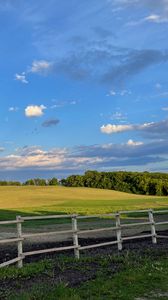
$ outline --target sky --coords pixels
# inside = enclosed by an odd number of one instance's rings
[[[0,0],[0,143],[0,179],[16,180],[25,180],[31,177],[65,177],[71,174],[81,174],[87,170],[110,171],[122,170],[135,171],[168,172],[168,81],[167,77],[168,63],[168,0],[50,0],[46,1],[42,0]]]

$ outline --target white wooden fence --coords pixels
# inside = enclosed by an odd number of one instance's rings
[[[88,216],[83,216],[75,214],[69,215],[58,215],[36,216],[25,217],[19,216],[16,217],[16,220],[8,221],[0,221],[0,225],[16,224],[17,228],[17,237],[8,239],[0,239],[0,245],[2,244],[17,243],[18,255],[16,258],[4,262],[0,264],[0,267],[4,267],[17,262],[19,268],[23,267],[23,261],[25,257],[34,255],[38,254],[49,253],[67,250],[73,249],[74,251],[75,258],[79,259],[80,255],[80,251],[88,249],[107,246],[117,244],[119,250],[121,251],[123,242],[129,240],[145,238],[151,238],[153,244],[156,244],[158,238],[168,238],[168,235],[161,235],[156,231],[157,226],[165,225],[168,224],[168,219],[167,221],[155,222],[154,216],[160,214],[168,215],[168,210],[164,210],[156,211],[150,209],[148,210],[126,211],[121,211],[116,213],[92,215]],[[60,247],[53,248],[26,252],[23,251],[23,241],[24,241],[32,237],[36,237],[54,235],[58,234],[72,234],[73,244],[72,246]],[[72,228],[69,230],[36,233],[24,234],[22,231],[22,226],[23,222],[28,221],[44,220],[55,219],[61,219],[70,218],[72,222]],[[84,246],[80,246],[78,238],[82,234],[97,233],[106,231],[112,231],[116,232],[116,240],[114,240],[97,244],[88,245]],[[82,219],[97,218],[101,218],[99,217],[106,218],[108,217],[115,218],[115,226],[102,228],[80,230],[78,227],[78,220]],[[148,225],[150,229],[150,234],[145,234],[126,236],[122,236],[123,230],[127,228],[137,227],[139,228],[144,225]],[[144,214],[147,214],[148,220],[147,222],[127,223],[121,223],[121,215],[135,214],[139,214],[140,218],[144,218]]]

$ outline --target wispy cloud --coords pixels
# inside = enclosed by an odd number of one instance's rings
[[[85,81],[90,80],[100,82],[108,85],[117,87],[120,86],[132,77],[137,75],[148,68],[168,61],[168,52],[159,50],[152,49],[138,50],[121,47],[118,47],[107,41],[102,40],[100,41],[94,41],[91,43],[83,44],[79,47],[78,45],[72,50],[64,52],[59,55],[55,55],[55,57],[52,61],[44,60],[37,60],[33,61],[31,66],[27,67],[27,71],[18,77],[18,80],[26,81],[25,76],[31,74],[43,75],[56,74],[60,77],[62,76],[66,76],[72,80]],[[120,92],[113,88],[109,94],[112,96],[118,95],[122,96],[129,95],[132,91],[122,88]]]
[[[33,61],[31,66],[28,70],[28,72],[33,73],[42,74],[46,74],[50,72],[52,68],[53,65],[52,62],[51,62],[44,60],[37,60]]]
[[[17,107],[9,107],[8,111],[11,112],[16,112],[20,109]]]
[[[121,62],[116,66],[110,68],[104,75],[102,81],[105,83],[116,83],[122,82],[122,83],[146,69],[151,66],[154,65],[168,61],[168,52],[166,51],[150,50],[132,50],[134,51],[129,51],[127,55],[125,55],[124,54],[125,58],[123,56],[123,61]]]
[[[150,9],[154,11],[160,10],[163,14],[164,13],[168,12],[168,1],[166,0],[107,0],[112,3],[110,4],[117,5],[122,5],[126,7],[133,6],[135,8],[144,7]]]
[[[131,139],[129,139],[127,143],[128,146],[139,146],[145,144],[143,142],[139,141],[134,141]]]
[[[30,82],[27,79],[27,78],[31,73],[34,74],[43,75],[47,75],[51,72],[53,65],[53,63],[46,60],[36,60],[34,61],[33,61],[31,66],[27,67],[27,70],[23,72],[20,74],[16,73],[15,76],[15,80],[19,81],[26,84]]]
[[[15,80],[19,81],[25,84],[28,84],[28,80],[26,78],[25,72],[24,72],[21,74],[16,73],[15,76]]]
[[[111,120],[114,120],[123,121],[127,119],[127,114],[124,114],[120,112],[117,112],[113,113],[110,117]]]
[[[163,16],[155,14],[153,14],[148,16],[143,20],[156,23],[164,23],[168,22],[168,16]]]
[[[54,109],[60,108],[71,105],[75,105],[79,103],[78,102],[77,100],[67,100],[59,101],[55,99],[52,99],[52,102],[55,104],[51,105],[51,107],[49,108]]]
[[[51,70],[52,73],[62,75],[67,75],[70,79],[84,81],[89,79],[95,81],[103,83],[107,85],[121,86],[127,81],[141,72],[152,66],[163,63],[168,61],[168,51],[153,50],[151,49],[139,50],[120,48],[104,43],[103,48],[94,46],[90,50],[89,48],[81,50],[76,49],[74,52],[69,53],[68,52],[66,56],[55,61]],[[123,89],[120,93],[120,97],[131,93],[130,91]],[[115,96],[117,92],[115,90],[111,90],[111,96]]]
[[[109,1],[114,7],[122,9],[133,9],[139,11],[140,9],[144,9],[144,11],[149,11],[148,15],[138,20],[137,19],[129,22],[127,25],[131,25],[133,26],[142,24],[146,22],[157,23],[167,23],[168,21],[168,1],[166,0],[113,0],[109,0]]]
[[[146,22],[155,23],[167,23],[168,21],[168,14],[167,16],[163,16],[155,14],[150,14],[152,15],[149,15],[139,20],[131,21],[126,24],[128,26],[134,26],[142,24]]]
[[[133,93],[129,90],[124,89],[120,91],[117,91],[113,89],[112,90],[111,89],[107,95],[109,97],[110,96],[114,97],[112,96],[123,96],[130,95]]]

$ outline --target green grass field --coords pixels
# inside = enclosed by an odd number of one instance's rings
[[[34,214],[57,213],[80,213],[84,214],[101,213],[108,213],[120,210],[129,210],[151,208],[168,208],[168,197],[143,196],[108,190],[85,188],[80,188],[52,187],[33,187],[29,186],[25,187],[0,187],[0,218],[9,217],[19,213]]]
[[[166,254],[151,251],[142,256],[130,252],[122,256],[116,255],[110,255],[86,257],[76,262],[74,258],[62,256],[56,259],[46,260],[25,265],[23,269],[19,269],[12,267],[0,269],[0,299],[5,300],[77,300],[159,300],[168,300],[168,259]],[[78,285],[73,287],[74,277]],[[89,281],[86,276],[91,276]],[[72,274],[72,276],[68,275],[66,274]]]

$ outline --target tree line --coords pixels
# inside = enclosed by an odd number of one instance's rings
[[[55,186],[59,184],[59,182],[57,178],[54,177],[50,179],[45,180],[47,179],[36,178],[32,179],[28,179],[28,180],[22,183],[18,181],[0,181],[0,186],[29,186],[27,185],[36,186]]]
[[[168,174],[164,173],[160,173],[138,172],[128,172],[124,171],[110,172],[106,172],[88,171],[83,175],[72,175],[66,178],[61,180],[61,184],[68,187],[87,187],[105,189],[115,190],[125,192],[137,194],[148,195],[168,196]]]
[[[43,179],[39,178],[29,179],[22,183],[18,181],[0,181],[0,186],[55,186],[60,185],[68,187],[87,187],[94,188],[107,189],[121,191],[130,193],[146,195],[168,196],[168,174],[164,173],[137,172],[118,171],[114,172],[100,172],[91,170],[84,173],[84,175],[72,175],[62,179],[60,181],[55,177],[48,179]]]

